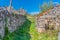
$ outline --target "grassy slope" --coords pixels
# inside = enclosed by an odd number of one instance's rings
[[[31,16],[27,16],[28,20],[24,23],[25,24],[20,27],[22,28],[20,28],[16,31],[11,34],[10,34],[7,36],[6,36],[5,40],[57,40],[57,35],[53,35],[54,34],[57,32],[53,32],[53,33],[51,37],[50,34],[44,33],[39,33],[39,35],[35,28],[36,27],[35,22],[35,17]]]

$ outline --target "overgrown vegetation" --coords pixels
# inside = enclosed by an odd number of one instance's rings
[[[47,3],[45,2],[40,6],[41,12],[43,12],[50,9],[54,6],[52,1],[51,1]]]
[[[4,19],[5,24],[4,33],[5,31],[3,39],[4,40],[6,36],[10,33],[8,29],[8,19],[6,15],[5,17],[5,21]],[[5,39],[8,40],[8,39],[9,38]]]
[[[36,29],[35,21],[35,17],[33,16],[27,16],[27,18],[28,18],[24,24],[25,25],[19,26],[19,29],[10,34],[6,36],[4,40],[57,40],[57,35],[58,35],[56,31],[49,31],[49,30],[44,33],[38,33]]]
[[[30,29],[31,22],[29,20],[25,20],[27,21],[23,24],[25,25],[19,26],[20,28],[12,33],[6,36],[4,40],[30,40],[31,37],[29,33]]]

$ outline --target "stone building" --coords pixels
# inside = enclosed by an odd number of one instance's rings
[[[49,26],[54,28],[50,28],[53,29],[57,30],[59,26],[60,22],[59,19],[60,21],[60,15],[59,17],[60,13],[60,5],[58,5],[48,10],[41,13],[37,16],[36,17],[36,24],[38,32],[42,32],[46,31],[46,27],[48,30]]]

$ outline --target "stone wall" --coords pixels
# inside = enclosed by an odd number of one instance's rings
[[[7,20],[7,25],[8,29],[10,32],[11,33],[15,31],[15,30],[19,28],[18,26],[24,25],[22,24],[26,21],[26,17],[22,15],[12,13],[11,15],[7,10],[0,10],[0,34],[3,38],[5,32],[4,31],[6,22],[5,19]]]
[[[44,13],[46,14],[43,13],[43,16],[37,16],[36,19],[36,23],[38,32],[43,32],[44,31],[45,32],[46,31],[46,27],[48,27],[48,25],[52,26],[53,24],[53,29],[58,30],[58,29],[60,25],[59,26],[60,22],[59,19],[60,21],[60,15],[59,17],[60,13],[60,6],[57,6],[55,7],[48,12]]]

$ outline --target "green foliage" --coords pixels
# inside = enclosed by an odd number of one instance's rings
[[[5,32],[3,39],[4,40],[5,40],[5,38],[10,32],[9,33],[8,26],[8,19],[6,15],[5,18],[5,28],[4,32]],[[7,40],[8,40],[8,38],[6,39]]]
[[[58,38],[57,34],[58,36],[57,32],[53,31],[55,32],[49,31],[46,33],[39,33],[39,39],[37,40],[57,40],[57,36]]]
[[[48,5],[45,1],[44,4],[40,7],[42,11],[44,11],[48,9]]]
[[[19,25],[20,28],[12,33],[6,36],[5,39],[6,40],[8,38],[10,40],[30,40],[31,37],[29,33],[30,29],[29,30],[31,22],[28,20],[25,21],[27,22],[23,23],[25,24],[20,27]]]
[[[12,16],[15,16],[17,14],[12,13]]]
[[[5,27],[5,36],[9,34],[9,32],[8,27]]]
[[[40,7],[40,8],[42,12],[47,10],[53,7],[53,2],[51,1],[47,3],[45,1]]]
[[[53,2],[51,0],[49,3],[48,1],[49,9],[53,7]]]
[[[0,39],[2,39],[1,35],[0,34]]]
[[[6,15],[5,20],[5,35],[9,34],[8,25],[8,19]]]

